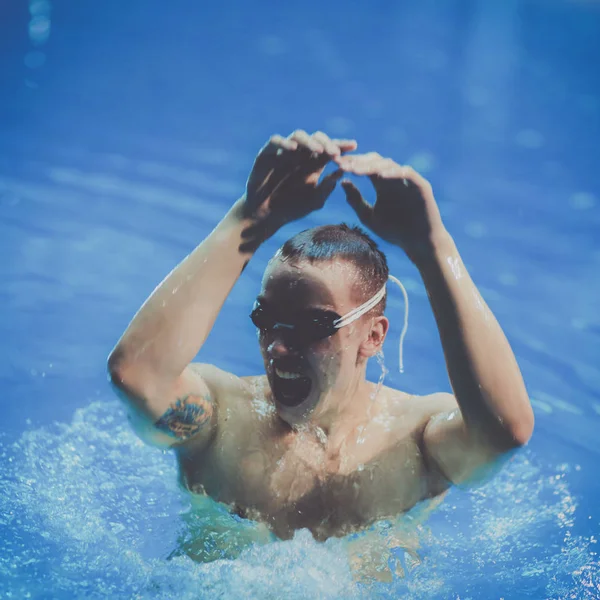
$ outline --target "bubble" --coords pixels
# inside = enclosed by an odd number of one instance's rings
[[[488,104],[490,100],[490,95],[488,91],[483,88],[479,87],[469,87],[465,92],[466,100],[469,105],[475,108],[479,108],[484,106]]]
[[[391,126],[385,130],[384,134],[384,138],[388,141],[396,145],[401,145],[405,144],[408,140],[408,136],[405,130],[395,126]]]
[[[407,159],[406,164],[411,165],[418,173],[425,174],[431,172],[435,166],[435,156],[430,152],[425,151],[414,154]]]
[[[354,126],[353,122],[349,119],[345,117],[341,116],[337,116],[331,118],[326,121],[326,130],[331,132],[334,135],[340,136],[349,135],[352,130]]]
[[[30,39],[34,44],[39,45],[44,43],[49,39],[51,25],[50,20],[48,17],[42,15],[38,15],[31,18],[29,25],[29,35]]]
[[[542,147],[545,143],[544,136],[539,132],[535,130],[531,129],[526,129],[517,133],[515,137],[515,142],[520,146],[530,149],[537,149]]]
[[[51,7],[50,3],[46,0],[32,0],[29,4],[29,11],[32,16],[46,16],[50,13]]]
[[[569,203],[572,208],[576,210],[588,210],[594,207],[597,202],[596,198],[593,194],[586,192],[577,192],[572,194],[569,198]]]
[[[484,237],[487,233],[487,227],[483,223],[479,222],[470,222],[465,225],[465,233],[471,237],[476,238],[480,238]]]
[[[281,37],[274,35],[270,35],[259,38],[259,47],[261,51],[265,54],[269,56],[280,56],[286,52],[286,45],[284,41]]]
[[[508,286],[516,286],[518,283],[518,278],[514,273],[510,273],[501,273],[498,277],[498,281],[502,284]]]
[[[46,56],[43,52],[37,51],[33,51],[27,53],[24,58],[24,63],[27,67],[31,69],[35,69],[40,67],[44,65],[46,60]]]
[[[365,101],[363,106],[365,113],[368,118],[375,119],[379,118],[382,116],[384,109],[383,104],[380,99],[376,98],[370,98]]]

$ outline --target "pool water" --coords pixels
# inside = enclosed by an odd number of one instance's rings
[[[318,544],[307,531],[300,531],[292,541],[268,543],[253,523],[234,517],[210,500],[199,508],[176,486],[176,469],[170,456],[144,446],[130,431],[120,406],[108,398],[78,409],[71,421],[29,430],[1,454],[6,470],[2,476],[1,528],[5,544],[0,564],[1,592],[8,597],[56,598],[282,598],[404,597],[408,598],[497,597],[564,598],[597,598],[598,564],[592,523],[576,526],[584,517],[569,481],[582,467],[568,463],[542,465],[531,450],[520,455],[490,484],[473,492],[453,490],[425,525],[417,527],[414,536],[403,535],[402,523],[382,523],[360,536]]]
[[[239,2],[212,8],[180,2],[82,3],[34,0],[0,8],[0,73],[3,93],[0,99],[0,336],[0,392],[3,425],[0,440],[0,598],[395,598],[422,599],[600,598],[600,482],[597,477],[600,417],[600,188],[598,139],[600,135],[600,4],[590,1],[529,0],[390,3],[353,9],[339,2],[271,7]],[[318,543],[304,530],[289,541],[273,541],[259,525],[231,515],[210,500],[199,505],[179,489],[173,456],[143,445],[133,434],[106,380],[105,359],[134,312],[160,279],[208,233],[241,192],[255,152],[272,132],[286,133],[298,127],[358,138],[361,150],[374,150],[412,164],[431,179],[445,221],[476,283],[503,326],[522,368],[536,414],[535,437],[491,482],[475,490],[453,489],[424,523],[417,511],[394,523],[379,523],[361,535]],[[284,229],[258,251],[232,292],[199,358],[241,375],[261,372],[261,361],[249,313],[267,259],[291,233],[316,224],[355,220],[338,190],[322,211]],[[393,273],[404,281],[411,299],[411,314],[404,352],[405,374],[396,371],[403,298],[392,289],[387,312],[393,323],[385,353],[386,383],[417,394],[449,389],[437,332],[418,273],[398,251],[383,243]],[[374,361],[368,375],[377,381],[381,367]]]

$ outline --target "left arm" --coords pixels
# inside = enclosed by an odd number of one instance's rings
[[[442,413],[431,418],[424,431],[423,440],[424,450],[435,461],[447,478],[456,483],[468,479],[481,467],[508,451],[526,444],[532,435],[534,420],[533,412],[516,359],[500,326],[471,279],[449,234],[438,241],[431,255],[416,263],[425,284],[440,334],[450,380],[460,411]]]
[[[423,435],[423,450],[447,479],[455,483],[466,481],[506,452],[527,443],[533,431],[533,413],[521,374],[514,355],[501,328],[471,279],[451,237],[444,227],[429,182],[409,167],[403,167],[374,153],[341,157],[337,162],[341,169],[350,173],[369,176],[377,192],[377,200],[374,206],[369,205],[350,181],[341,181],[348,200],[363,223],[384,239],[401,247],[419,270],[423,279],[437,323],[451,383],[459,409],[450,395],[438,394],[429,397],[433,406],[439,407],[427,423]]]

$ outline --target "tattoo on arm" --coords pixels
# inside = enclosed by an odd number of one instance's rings
[[[177,399],[158,420],[155,424],[156,428],[170,436],[182,441],[186,440],[200,432],[210,421],[213,411],[213,407],[209,398],[190,394]]]

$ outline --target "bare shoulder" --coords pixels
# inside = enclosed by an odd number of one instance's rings
[[[247,376],[242,378],[244,382],[245,388],[250,409],[254,417],[261,421],[269,420],[276,416],[276,411],[267,377],[266,375],[258,375],[256,376]]]
[[[422,443],[425,430],[432,419],[437,416],[449,415],[458,409],[458,403],[452,394],[442,392],[426,395],[420,395],[412,394],[388,387],[383,387],[377,397],[377,410],[371,413],[370,429],[378,442],[374,446],[379,446],[380,450],[406,452],[410,448],[418,454],[422,453]]]
[[[418,455],[426,472],[432,477],[431,485],[432,489],[443,490],[446,486],[446,479],[428,459],[428,454],[425,447],[425,432],[429,424],[436,419],[452,418],[459,410],[459,405],[454,395],[446,392],[441,392],[425,395],[413,395],[387,388],[387,401],[390,406],[389,410],[392,417],[393,428],[396,435],[396,447],[401,450],[406,447],[412,448]]]
[[[406,510],[422,500],[436,496],[446,491],[450,484],[428,459],[423,446],[423,435],[428,424],[435,415],[448,413],[458,408],[454,395],[447,393],[438,393],[426,395],[412,394],[390,388],[383,388],[378,398],[379,407],[371,422],[372,442],[369,449],[373,452],[372,462],[386,475],[377,488],[377,498],[373,498],[374,503],[379,497],[393,499],[394,507],[402,510]]]
[[[458,404],[454,395],[446,392],[441,392],[425,395],[417,395],[386,387],[384,388],[382,397],[385,409],[391,416],[396,417],[401,421],[409,422],[413,425],[413,429],[418,429],[425,426],[430,419],[435,415],[450,412],[458,409]]]
[[[225,371],[211,364],[201,363],[190,363],[189,369],[204,380],[211,389],[215,391],[217,396],[226,396],[230,394],[245,393],[247,385],[245,379],[237,376],[232,373]]]
[[[419,397],[419,400],[422,405],[422,409],[425,415],[430,417],[436,414],[449,412],[458,409],[458,402],[453,394],[445,392],[438,392],[435,393]]]
[[[228,419],[234,416],[248,416],[252,412],[258,400],[264,400],[267,395],[268,385],[264,376],[248,376],[240,377],[210,364],[192,363],[189,367],[205,381],[213,394],[218,399],[219,411],[225,415]]]
[[[198,370],[204,379],[209,379],[214,387],[219,401],[219,425],[222,430],[230,433],[239,428],[243,428],[251,423],[271,421],[275,413],[275,408],[271,398],[270,389],[266,376],[262,375],[240,377],[219,369],[211,365],[195,364],[194,368]]]

